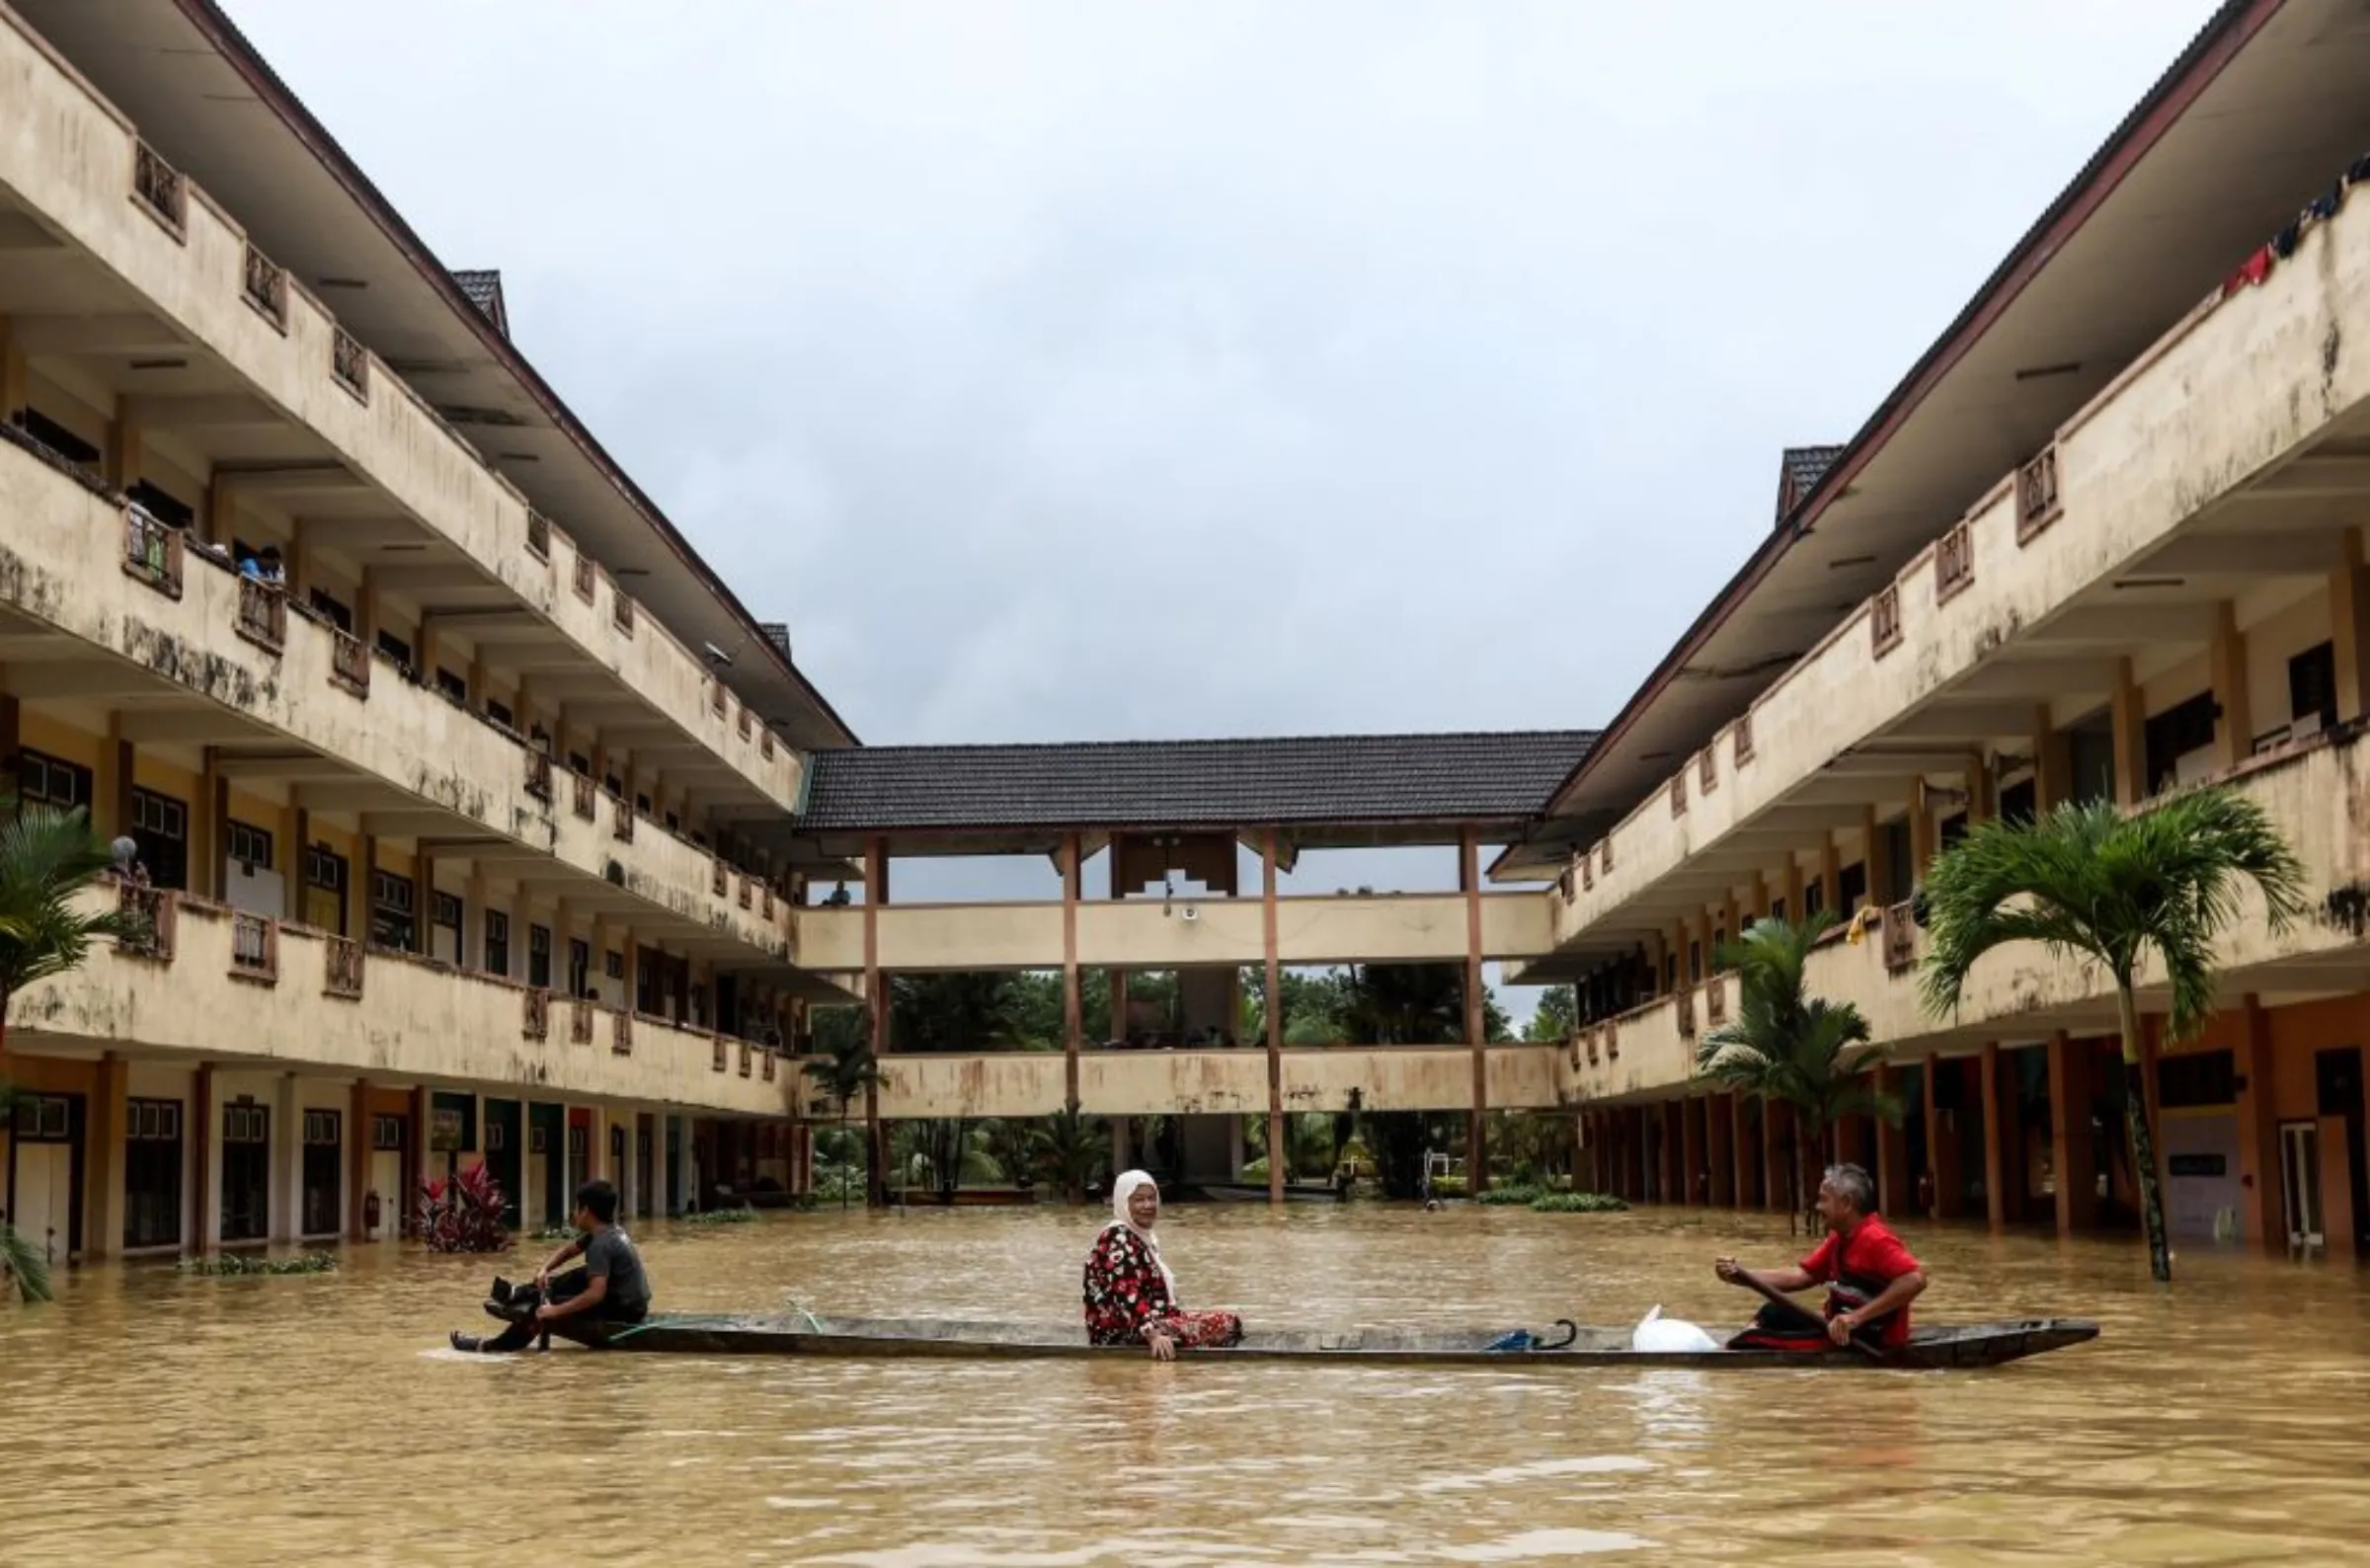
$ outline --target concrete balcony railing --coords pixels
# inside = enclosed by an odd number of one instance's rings
[[[2355,199],[2307,234],[2295,255],[2255,286],[2203,302],[2060,429],[2053,443],[1995,487],[1897,577],[1784,674],[1743,716],[1585,853],[1587,873],[1548,893],[1556,945],[1568,944],[1810,782],[1848,749],[1876,737],[2106,580],[2370,398],[2370,356],[2336,349],[2370,339],[2370,201]]]
[[[517,735],[385,669],[356,682],[347,653],[355,641],[305,614],[255,613],[259,587],[200,549],[181,550],[160,568],[148,549],[130,557],[145,535],[125,522],[138,513],[15,445],[0,441],[0,514],[9,518],[7,546],[0,548],[0,606],[140,667],[192,698],[218,704],[376,781],[606,881],[613,861],[626,889],[653,903],[777,960],[789,953],[789,923],[778,906],[771,920],[713,893],[713,856],[655,826],[629,844],[551,802],[529,748]],[[278,628],[278,647],[230,630],[261,619]]]
[[[1462,962],[1467,950],[1465,900],[1459,893],[1344,897],[1297,897],[1278,900],[1278,961],[1289,966],[1364,962]],[[1078,962],[1087,967],[1149,968],[1261,963],[1265,955],[1263,910],[1259,899],[1081,902],[1076,916]],[[1064,963],[1063,910],[1059,902],[884,905],[877,911],[879,962],[892,972],[1056,968]],[[1483,955],[1490,960],[1537,958],[1548,951],[1548,910],[1533,893],[1489,893],[1481,899]],[[796,909],[797,946],[803,968],[828,973],[862,969],[865,910],[860,905]]]
[[[455,547],[682,732],[784,809],[796,809],[803,764],[797,753],[719,691],[705,665],[595,570],[590,597],[574,590],[590,561],[406,384],[341,328],[330,310],[258,252],[228,213],[139,140],[134,126],[9,13],[0,7],[0,79],[12,83],[12,115],[42,133],[0,140],[0,183],[137,292],[162,320],[238,371],[255,389],[431,531]],[[258,305],[259,276],[276,274],[263,290],[270,309]]]
[[[2370,733],[2355,725],[2249,760],[2223,781],[2259,804],[2309,868],[2311,916],[2282,936],[2274,936],[2252,893],[2219,950],[2219,997],[2226,1007],[2248,992],[2309,994],[2356,990],[2370,978],[2370,826],[2355,822],[2355,803],[2370,798]],[[1912,1058],[1991,1040],[2008,1045],[2030,1044],[2061,1028],[2073,1034],[2109,1032],[2114,1028],[2113,989],[2103,973],[2084,964],[2055,961],[2037,945],[2021,944],[1998,950],[1977,963],[1956,1017],[1936,1018],[1924,1007],[1919,987],[1926,933],[1885,911],[1867,911],[1857,923],[1856,940],[1843,927],[1812,957],[1806,976],[1812,993],[1860,1008],[1875,1041],[1894,1055]],[[1574,1035],[1570,1059],[1574,1086],[1584,1101],[1671,1091],[1693,1075],[1695,1037],[1682,1033],[1679,1003],[1665,998]],[[2164,977],[2154,964],[2141,977],[2144,1009]]]
[[[532,1033],[541,991],[412,956],[369,952],[329,932],[239,913],[222,904],[145,889],[124,891],[128,902],[152,911],[156,941],[122,946],[98,943],[81,969],[19,992],[8,1010],[12,1047],[188,1057],[227,1065],[267,1065],[296,1072],[519,1086],[537,1093],[668,1105],[741,1115],[779,1116],[789,1108],[782,1085],[718,1070],[715,1037],[639,1018],[630,1055]],[[111,886],[85,896],[95,905],[118,898]]]
[[[1286,1111],[1346,1111],[1354,1102],[1367,1110],[1465,1111],[1473,1101],[1473,1053],[1464,1046],[1365,1047],[1341,1046],[1289,1048],[1281,1054],[1283,1102]],[[1082,1110],[1097,1115],[1208,1114],[1264,1115],[1269,1108],[1267,1052],[1251,1046],[1221,1050],[1153,1051],[1087,1051],[1079,1057],[1079,1096]],[[1066,1058],[1059,1053],[1001,1053],[979,1055],[893,1055],[882,1059],[881,1116],[885,1119],[1050,1115],[1064,1106],[1066,1078]],[[1562,1051],[1553,1045],[1501,1045],[1484,1052],[1488,1103],[1491,1109],[1549,1109],[1563,1103]]]

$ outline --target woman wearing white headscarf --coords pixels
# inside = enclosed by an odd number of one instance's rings
[[[1147,1344],[1155,1360],[1172,1360],[1177,1349],[1222,1348],[1239,1343],[1243,1333],[1238,1315],[1224,1311],[1187,1311],[1179,1304],[1174,1277],[1163,1260],[1155,1231],[1160,1200],[1154,1180],[1139,1169],[1120,1174],[1113,1186],[1114,1220],[1101,1231],[1084,1268],[1084,1315],[1091,1344],[1102,1346]]]

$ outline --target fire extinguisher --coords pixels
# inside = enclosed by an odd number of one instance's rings
[[[375,1231],[381,1223],[381,1196],[373,1189],[365,1193],[362,1208],[362,1217],[365,1231]]]

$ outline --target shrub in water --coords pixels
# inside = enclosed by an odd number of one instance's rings
[[[1527,1185],[1504,1185],[1492,1188],[1481,1195],[1479,1201],[1485,1205],[1502,1206],[1516,1206],[1531,1205],[1542,1195],[1538,1187]]]
[[[1623,1200],[1610,1194],[1573,1192],[1569,1193],[1550,1193],[1538,1196],[1529,1206],[1535,1213],[1607,1213],[1627,1211],[1629,1205]]]
[[[434,1179],[423,1184],[416,1203],[416,1229],[429,1251],[451,1253],[497,1253],[510,1249],[513,1239],[503,1222],[505,1201],[502,1191],[485,1166],[480,1165],[462,1171],[455,1177]]]
[[[685,1223],[708,1226],[752,1222],[758,1218],[757,1212],[753,1208],[744,1206],[697,1212],[684,1216]]]
[[[336,1256],[326,1252],[317,1251],[282,1257],[274,1257],[250,1254],[220,1254],[209,1257],[182,1258],[178,1266],[182,1272],[208,1277],[307,1275],[334,1272],[338,1266]]]

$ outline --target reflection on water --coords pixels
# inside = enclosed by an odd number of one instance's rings
[[[497,1361],[436,1351],[446,1327],[471,1326],[487,1264],[369,1249],[332,1277],[200,1281],[149,1266],[70,1277],[58,1307],[1,1313],[0,1559],[11,1563],[474,1564],[528,1550],[613,1563],[927,1565],[1404,1563],[2324,1563],[2356,1559],[2370,1539],[2370,1286],[2352,1269],[2191,1251],[2172,1294],[2151,1288],[2137,1247],[1908,1227],[1936,1280],[1922,1306],[1933,1320],[2064,1311],[2100,1318],[2101,1341],[1998,1372],[1394,1370],[1285,1366],[741,1361],[555,1355]],[[1717,1251],[1774,1262],[1791,1254],[1782,1220],[1648,1214],[1612,1216],[1224,1208],[1172,1212],[1167,1244],[1188,1298],[1299,1325],[1633,1322],[1648,1309],[1723,1326],[1751,1303],[1708,1276]],[[704,1233],[661,1225],[643,1236],[663,1305],[1075,1319],[1077,1269],[1095,1217],[1051,1210],[791,1216]]]

